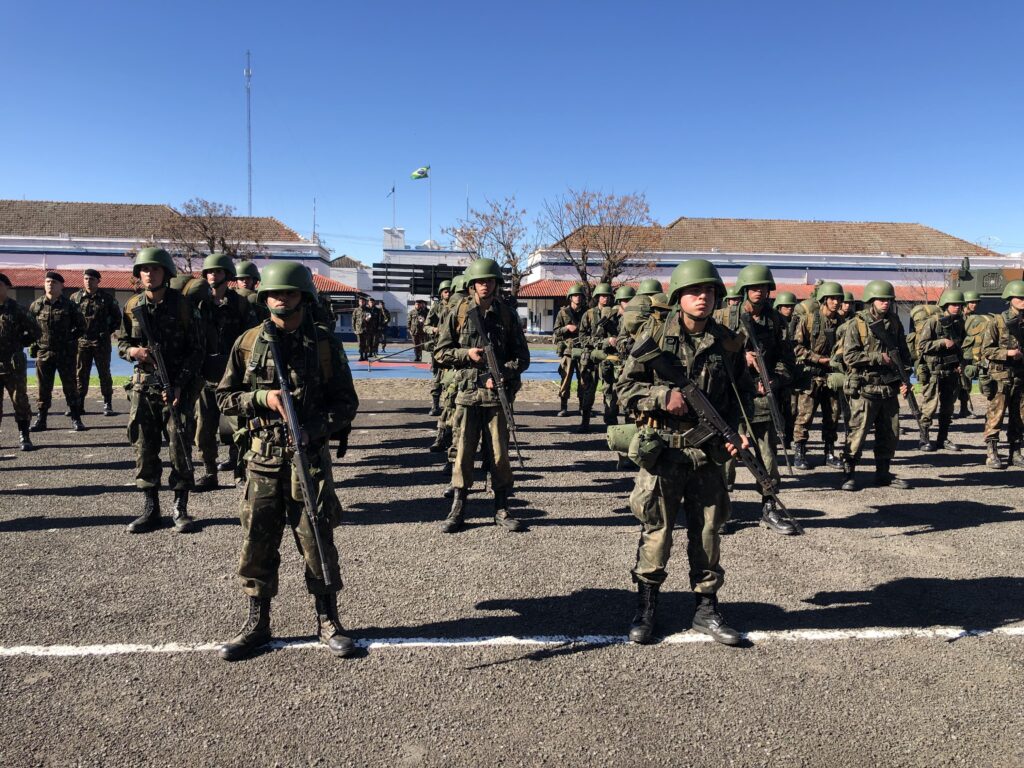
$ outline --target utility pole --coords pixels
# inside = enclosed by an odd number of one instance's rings
[[[246,56],[246,66],[244,70],[246,93],[247,142],[248,170],[248,216],[252,217],[252,142],[251,119],[251,84],[252,74],[250,53],[247,49]]]

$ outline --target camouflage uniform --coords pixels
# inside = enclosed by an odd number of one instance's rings
[[[118,303],[111,293],[101,290],[97,290],[91,294],[82,289],[73,294],[71,300],[78,308],[85,321],[85,329],[78,341],[77,358],[77,381],[81,406],[83,410],[89,386],[90,373],[94,362],[98,373],[101,395],[108,411],[112,405],[113,387],[110,366],[112,347],[111,336],[120,325],[121,313]]]
[[[426,338],[425,328],[428,311],[426,307],[419,307],[415,306],[410,309],[407,324],[407,329],[410,341],[413,345],[414,357],[414,362],[422,362],[422,357],[423,345]]]
[[[433,302],[427,313],[424,328],[426,335],[428,347],[428,351],[432,353],[439,331],[447,312],[447,303],[439,298]],[[430,392],[432,403],[431,415],[437,416],[441,413],[440,400],[442,392],[442,377],[443,371],[438,367],[431,354],[430,360],[432,377]],[[451,294],[449,290],[449,298]]]
[[[961,376],[965,365],[961,350],[966,335],[963,319],[958,315],[951,315],[944,311],[942,315],[929,318],[917,334],[917,345],[920,352],[920,362],[928,371],[921,393],[920,405],[922,414],[921,425],[926,435],[933,422],[936,412],[938,413],[939,430],[935,445],[921,446],[926,450],[944,446],[961,389]],[[954,341],[953,348],[947,348],[945,343],[946,339]]]
[[[804,454],[809,435],[809,429],[817,409],[821,409],[821,429],[826,458],[834,456],[833,452],[838,436],[837,426],[841,416],[840,398],[827,384],[831,369],[830,362],[820,363],[820,358],[831,358],[836,344],[839,322],[838,314],[828,315],[826,309],[820,307],[801,315],[793,327],[794,356],[803,371],[798,389],[796,415],[794,425],[794,440],[798,456]]]
[[[35,345],[36,367],[38,386],[38,415],[36,425],[45,428],[47,414],[50,408],[55,374],[59,374],[63,391],[72,420],[77,420],[80,415],[80,401],[77,384],[76,363],[77,341],[85,331],[85,321],[75,304],[62,295],[51,301],[44,296],[34,301],[29,308],[29,313],[34,317],[42,333]]]
[[[34,318],[12,298],[7,298],[0,306],[0,388],[0,420],[3,415],[3,389],[7,392],[13,404],[16,424],[21,434],[24,449],[28,450],[32,447],[28,437],[29,422],[31,418],[31,410],[27,394],[27,362],[24,352],[24,347],[34,343],[40,338],[41,331]]]
[[[984,438],[989,447],[990,456],[996,452],[1004,413],[1009,413],[1007,434],[1010,448],[1009,460],[1012,465],[1024,465],[1024,457],[1021,453],[1021,445],[1024,438],[1024,362],[1020,354],[1013,358],[1007,357],[1007,351],[1013,349],[1021,350],[1023,346],[1021,324],[1024,320],[1024,314],[1009,307],[1004,312],[994,316],[983,335],[979,352],[981,358],[987,362],[988,378],[985,383],[984,392],[989,401],[984,432]],[[1017,329],[1015,334],[1010,331],[1015,324]]]
[[[591,348],[607,355],[616,353],[615,344],[608,339],[615,339],[619,336],[620,314],[616,306],[611,305],[604,307],[596,306],[586,312],[580,326],[580,338]],[[595,369],[603,385],[603,401],[604,405],[603,420],[606,425],[617,425],[619,410],[618,398],[615,392],[616,366],[615,361],[603,360],[596,362],[592,360],[589,365]],[[581,408],[589,422],[589,408],[585,409]],[[596,395],[591,395],[591,406]]]
[[[596,384],[593,372],[580,370],[578,361],[569,354],[574,343],[580,336],[580,327],[586,310],[582,301],[579,308],[574,310],[569,303],[560,309],[554,322],[553,340],[556,345],[556,352],[561,359],[558,369],[560,376],[559,396],[562,408],[560,413],[565,413],[571,393],[571,383],[575,374],[578,385],[577,393],[581,412],[588,414],[593,403],[593,397]],[[568,331],[567,325],[576,325],[576,331]]]
[[[366,309],[363,300],[361,298],[356,307],[352,310],[351,317],[352,328],[357,342],[359,362],[366,360],[368,356],[365,326],[366,326]]]

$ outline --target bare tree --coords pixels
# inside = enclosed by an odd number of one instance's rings
[[[172,208],[160,232],[160,239],[167,241],[180,266],[187,271],[193,271],[193,260],[200,260],[206,255],[216,252],[224,253],[233,259],[258,257],[266,252],[261,240],[259,231],[251,217],[234,217],[235,209],[231,206],[210,201],[197,197],[183,203],[179,209]]]
[[[905,297],[897,300],[896,304],[900,312],[908,316],[915,305],[931,303],[935,290],[944,288],[948,282],[949,277],[947,272],[940,267],[928,267],[903,261],[898,268],[903,277],[900,282],[908,287]],[[901,254],[897,255],[901,258],[906,258]]]
[[[544,239],[551,243],[550,249],[560,251],[567,262],[575,268],[589,295],[592,271],[597,267],[590,262],[595,249],[594,228],[599,217],[598,210],[599,194],[585,188],[577,190],[569,188],[566,193],[544,201],[537,227]]]
[[[527,266],[528,257],[536,249],[536,242],[525,220],[527,211],[519,207],[513,194],[501,200],[485,200],[484,209],[471,209],[467,219],[459,221],[458,225],[446,231],[454,236],[461,245],[474,254],[474,258],[486,257],[494,259],[510,277],[510,290],[513,296],[517,296],[521,284],[528,271]]]

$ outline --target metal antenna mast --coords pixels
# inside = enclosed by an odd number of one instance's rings
[[[248,216],[252,217],[252,142],[251,119],[251,84],[252,72],[250,58],[250,51],[246,51],[246,66],[244,70],[244,74],[246,83],[246,107],[247,131],[248,175]]]

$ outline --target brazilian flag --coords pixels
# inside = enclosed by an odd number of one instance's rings
[[[418,168],[414,171],[412,173],[410,178],[413,180],[428,178],[430,169],[429,165],[422,167]]]

